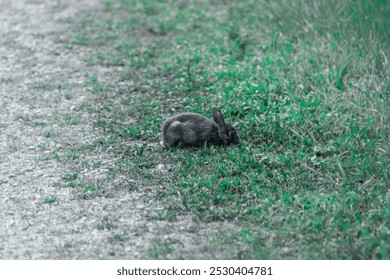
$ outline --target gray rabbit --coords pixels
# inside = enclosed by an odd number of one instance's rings
[[[194,113],[183,113],[168,119],[164,124],[162,129],[163,135],[163,145],[168,148],[175,147],[179,148],[192,147],[199,147],[205,145],[222,145],[239,144],[240,140],[236,131],[231,124],[225,122],[221,110],[218,108],[213,108],[212,112],[213,120],[207,118],[202,115]]]

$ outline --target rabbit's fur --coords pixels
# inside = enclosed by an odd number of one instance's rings
[[[214,108],[212,112],[213,120],[207,118],[202,115],[194,113],[183,113],[175,116],[169,119],[164,123],[162,131],[163,133],[163,145],[168,148],[175,147],[179,148],[192,147],[199,147],[205,145],[222,145],[239,144],[240,141],[236,131],[231,124],[225,123],[221,110],[218,108]]]

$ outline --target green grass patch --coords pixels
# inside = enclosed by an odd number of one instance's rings
[[[96,127],[101,130],[103,143],[89,147],[108,149],[122,156],[109,169],[113,175],[131,174],[138,186],[146,185],[159,186],[155,197],[168,205],[166,210],[151,215],[158,219],[168,220],[188,212],[196,214],[203,222],[220,221],[239,221],[250,226],[233,236],[242,246],[237,248],[227,240],[225,245],[238,257],[261,259],[390,259],[390,208],[389,195],[390,175],[390,114],[389,56],[390,52],[390,6],[387,1],[373,0],[313,2],[301,1],[214,1],[188,2],[123,0],[108,2],[104,10],[94,12],[81,22],[75,32],[74,43],[96,47],[96,51],[85,58],[88,64],[122,68],[117,81],[107,81],[95,75],[85,75],[85,86],[96,99]],[[234,123],[243,142],[241,147],[213,147],[194,150],[166,150],[157,145],[161,138],[161,126],[166,118],[176,113],[186,111],[202,113],[209,117],[213,106],[220,106],[228,121]],[[169,245],[159,240],[148,250],[151,258],[164,258],[172,251]],[[99,187],[85,186],[84,195],[89,198],[99,192]],[[74,160],[80,157],[80,151],[70,151],[63,156]]]

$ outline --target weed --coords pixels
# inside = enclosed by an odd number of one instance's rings
[[[57,201],[57,196],[55,195],[50,195],[52,196],[45,197],[43,201],[44,204],[51,204]]]
[[[174,210],[170,210],[168,211],[164,213],[163,213],[159,211],[158,211],[153,214],[153,217],[158,219],[159,220],[167,220],[171,221],[174,220],[175,212]]]
[[[55,137],[55,132],[52,130],[45,130],[44,132],[43,130],[42,136],[46,138],[50,138]]]
[[[68,93],[64,93],[64,98],[67,100],[71,100],[73,98],[72,94]]]
[[[115,229],[116,227],[116,225],[110,221],[109,217],[105,216],[101,222],[97,224],[97,229],[100,230],[108,230]]]
[[[155,238],[152,242],[152,244],[149,249],[148,251],[149,255],[150,258],[155,260],[160,259],[168,259],[169,253],[170,255],[173,251],[172,243],[168,240],[163,240],[159,238]]]
[[[122,234],[116,234],[112,235],[110,238],[109,236],[109,241],[113,243],[117,243],[124,242],[126,239],[124,235]]]
[[[83,186],[83,191],[82,195],[83,199],[92,199],[99,196],[103,194],[103,190],[101,186],[97,184],[86,184],[81,186]]]
[[[37,144],[39,145],[37,146],[40,151],[41,149],[41,151],[46,149],[47,148],[47,144],[45,143],[39,143],[41,144]]]
[[[54,153],[49,156],[50,159],[59,160],[61,159],[61,155],[57,153]]]
[[[85,85],[89,87],[88,91],[89,90],[92,93],[100,93],[104,92],[110,88],[111,86],[111,84],[109,83],[105,83],[103,84],[99,82],[97,77],[95,76],[88,77],[88,76],[86,77],[90,79],[85,82]]]
[[[63,180],[66,181],[76,180],[78,177],[78,173],[67,173],[63,176]]]

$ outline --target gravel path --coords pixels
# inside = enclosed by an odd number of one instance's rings
[[[99,1],[0,0],[0,222],[0,259],[141,259],[150,257],[149,250],[152,244],[163,244],[166,239],[175,247],[173,258],[221,258],[216,248],[208,248],[210,229],[214,232],[230,227],[222,223],[203,225],[191,216],[179,218],[173,222],[146,219],[151,212],[163,208],[157,201],[151,199],[151,189],[138,189],[133,192],[123,192],[120,197],[99,197],[89,200],[81,199],[74,189],[61,187],[62,178],[69,168],[64,162],[47,157],[57,151],[63,151],[84,143],[88,143],[99,136],[99,132],[93,127],[90,114],[86,112],[79,113],[78,125],[62,125],[67,114],[76,112],[79,106],[89,102],[89,96],[84,86],[86,72],[96,72],[108,78],[114,76],[114,69],[86,65],[85,59],[88,47],[70,45],[72,19],[85,10],[99,7]],[[104,164],[97,170],[81,170],[85,177],[93,177],[97,174],[104,174],[107,168]],[[110,230],[99,230],[97,225],[108,219],[115,222],[115,227]],[[92,157],[99,158],[104,162],[110,162],[113,156],[97,151]],[[42,203],[53,195],[57,198],[54,203]],[[57,137],[48,137],[48,133],[54,133]],[[63,98],[70,94],[71,99]]]
[[[83,221],[82,215],[76,220],[79,207],[74,208],[71,190],[54,188],[54,183],[58,181],[64,173],[64,166],[54,160],[38,160],[46,153],[72,145],[75,135],[93,135],[93,128],[86,122],[77,128],[61,127],[52,122],[54,116],[72,111],[77,103],[83,102],[84,96],[82,85],[84,81],[83,72],[84,64],[80,58],[81,54],[73,52],[54,40],[55,34],[66,33],[69,27],[64,20],[96,4],[91,1],[2,1],[0,3],[0,55],[0,180],[1,187],[0,198],[0,257],[4,259],[72,257],[60,248],[68,246],[66,242],[73,242],[72,231],[77,231]],[[66,89],[76,97],[71,102],[59,102],[64,93],[60,84],[66,84],[70,86]],[[51,208],[49,204],[43,204],[44,198],[54,194],[63,202]],[[43,135],[46,130],[55,131],[63,137],[49,142]],[[39,147],[40,142],[46,146],[43,153]],[[87,139],[78,139],[79,142]]]

